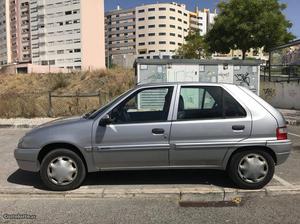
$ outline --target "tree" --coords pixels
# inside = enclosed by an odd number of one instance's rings
[[[209,47],[209,51],[212,52],[229,53],[231,49],[235,50],[238,49],[242,51],[243,55],[243,59],[245,59],[246,52],[253,48],[255,49],[263,47],[265,51],[269,51],[273,47],[286,43],[295,38],[292,33],[287,30],[292,26],[292,23],[286,19],[282,12],[286,7],[286,5],[280,3],[276,0],[227,0],[229,1],[219,3],[218,7],[220,11],[211,30],[208,33],[206,37],[206,41]]]
[[[176,54],[179,57],[189,59],[200,59],[208,57],[208,55],[207,46],[203,37],[199,35],[201,34],[200,33],[197,29],[196,31],[190,32],[188,36],[185,39],[186,43],[179,47]]]

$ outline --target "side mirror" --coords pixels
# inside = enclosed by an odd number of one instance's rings
[[[100,126],[104,126],[108,125],[112,123],[112,120],[108,114],[107,114],[100,120],[99,125]]]

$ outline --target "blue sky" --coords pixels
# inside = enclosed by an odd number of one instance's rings
[[[292,32],[299,40],[300,36],[300,1],[298,0],[279,0],[282,2],[287,4],[288,6],[286,10],[284,12],[286,16],[293,24]],[[105,0],[105,7],[106,11],[109,10],[116,8],[117,5],[119,5],[123,8],[130,8],[139,5],[152,3],[163,2],[171,2],[176,0],[159,0],[161,1],[155,0]],[[199,2],[199,7],[202,8],[207,8],[214,9],[219,1],[220,0],[179,0],[175,2],[177,2],[186,4],[189,10],[193,10],[194,9],[197,2]]]

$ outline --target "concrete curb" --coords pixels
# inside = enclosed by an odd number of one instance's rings
[[[32,187],[28,188],[18,188],[14,189],[10,188],[0,188],[0,197],[25,198],[87,198],[91,199],[114,198],[173,198],[182,201],[200,201],[209,202],[232,201],[238,198],[260,197],[271,196],[300,194],[300,185],[297,186],[268,186],[262,189],[256,190],[247,190],[216,187],[212,186],[195,188],[133,188],[95,188],[91,189],[87,187],[81,188],[73,191],[65,192],[55,192],[38,190]]]

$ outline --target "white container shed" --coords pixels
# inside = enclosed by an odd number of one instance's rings
[[[227,83],[241,85],[246,87],[259,95],[260,70],[261,60],[208,60],[174,59],[137,59],[135,63],[137,82],[139,84],[162,82],[192,82],[215,83]]]

